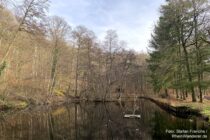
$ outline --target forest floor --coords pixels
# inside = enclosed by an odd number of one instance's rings
[[[197,100],[197,102],[192,102],[190,97],[189,96],[186,100],[178,99],[172,94],[168,94],[170,95],[166,98],[156,97],[151,97],[156,100],[170,105],[174,107],[182,107],[180,106],[188,107],[192,109],[199,110],[199,112],[205,116],[208,116],[209,118],[210,119],[210,100],[205,99],[204,98],[202,103]],[[209,123],[210,121],[209,119]]]

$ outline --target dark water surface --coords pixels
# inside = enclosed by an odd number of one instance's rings
[[[172,134],[166,133],[166,130],[174,130],[178,129],[185,130],[206,130],[206,135],[210,136],[210,130],[208,127],[207,123],[196,118],[192,119],[184,119],[178,118],[162,110],[157,106],[149,101],[142,100],[138,100],[135,106],[133,102],[115,103],[104,103],[106,104],[98,103],[90,103],[70,104],[52,108],[34,108],[14,113],[0,114],[0,140],[113,140],[148,140],[153,139],[160,140],[171,139]],[[141,115],[141,119],[127,119],[123,117],[125,113],[132,113],[135,108],[136,113]]]

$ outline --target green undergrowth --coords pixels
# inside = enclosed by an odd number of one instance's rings
[[[58,96],[65,96],[64,93],[64,91],[63,90],[55,89],[54,92],[55,95]]]
[[[25,101],[14,101],[16,100],[11,101],[7,101],[3,100],[5,101],[0,100],[0,108],[1,110],[16,109],[22,109],[26,108],[29,104]]]
[[[206,108],[205,106],[201,112],[203,114],[209,117],[209,118],[210,119],[210,106],[206,106]],[[209,122],[210,122],[210,120],[209,119]]]
[[[209,123],[210,121],[210,101],[206,100],[203,101],[203,103],[197,102],[188,102],[178,101],[178,100],[172,104],[171,104],[165,100],[161,98],[157,98],[158,101],[163,102],[169,104],[174,107],[182,107],[180,106],[184,107],[188,107],[192,109],[199,110],[200,113],[205,116],[209,118]]]
[[[199,103],[201,102],[198,102],[194,103],[183,103],[182,105],[182,103],[178,105],[184,106],[191,107],[189,108],[195,109],[201,111],[199,112],[205,116],[208,116],[209,118],[210,119],[210,103],[209,102]],[[210,121],[209,119],[209,123]]]

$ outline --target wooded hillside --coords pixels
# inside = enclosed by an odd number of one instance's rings
[[[94,32],[83,26],[72,27],[62,18],[58,16],[48,16],[48,9],[50,5],[48,0],[24,0],[22,4],[18,5],[6,0],[0,2],[0,100],[3,102],[12,98],[36,102],[46,102],[53,97],[79,97],[87,99],[111,99],[112,97],[119,98],[123,95],[137,93],[144,93],[147,88],[146,68],[147,69],[145,60],[148,56],[143,53],[139,53],[126,49],[126,42],[119,40],[116,30],[107,30],[104,40],[98,40]]]

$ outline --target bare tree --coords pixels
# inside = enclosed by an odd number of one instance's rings
[[[13,35],[12,39],[10,41],[7,45],[7,49],[1,61],[0,65],[1,65],[6,62],[5,61],[9,54],[11,50],[14,45],[13,44],[20,31],[33,32],[39,27],[41,27],[43,22],[42,22],[45,17],[46,13],[47,10],[49,5],[48,4],[48,0],[24,0],[22,5],[18,6],[17,11],[17,19],[19,23],[19,24],[16,30]]]
[[[117,51],[118,47],[118,36],[116,32],[117,31],[112,30],[108,30],[106,35],[105,37],[104,46],[107,54],[106,55],[106,67],[105,65],[106,73],[105,75],[106,79],[106,84],[105,97],[104,97],[105,99],[108,93],[109,97],[111,97],[110,87],[111,87],[113,81],[111,81],[112,74],[111,76],[111,74],[113,66],[113,62],[115,58],[114,53]]]
[[[59,17],[55,16],[50,18],[48,28],[49,32],[49,36],[52,42],[53,47],[52,52],[52,60],[51,73],[49,85],[49,90],[48,90],[50,94],[52,94],[56,81],[57,65],[59,57],[60,48],[59,48],[65,41],[67,37],[67,36],[70,32],[71,28],[65,20]]]
[[[80,57],[79,57],[81,52],[80,52],[82,47],[84,48],[86,45],[90,50],[90,46],[88,45],[91,45],[90,38],[91,40],[90,35],[90,31],[86,28],[82,26],[78,26],[72,33],[73,38],[73,42],[74,42],[76,48],[77,48],[76,56],[76,60],[75,77],[75,97],[78,97],[78,80],[80,72],[79,65],[80,67]]]

